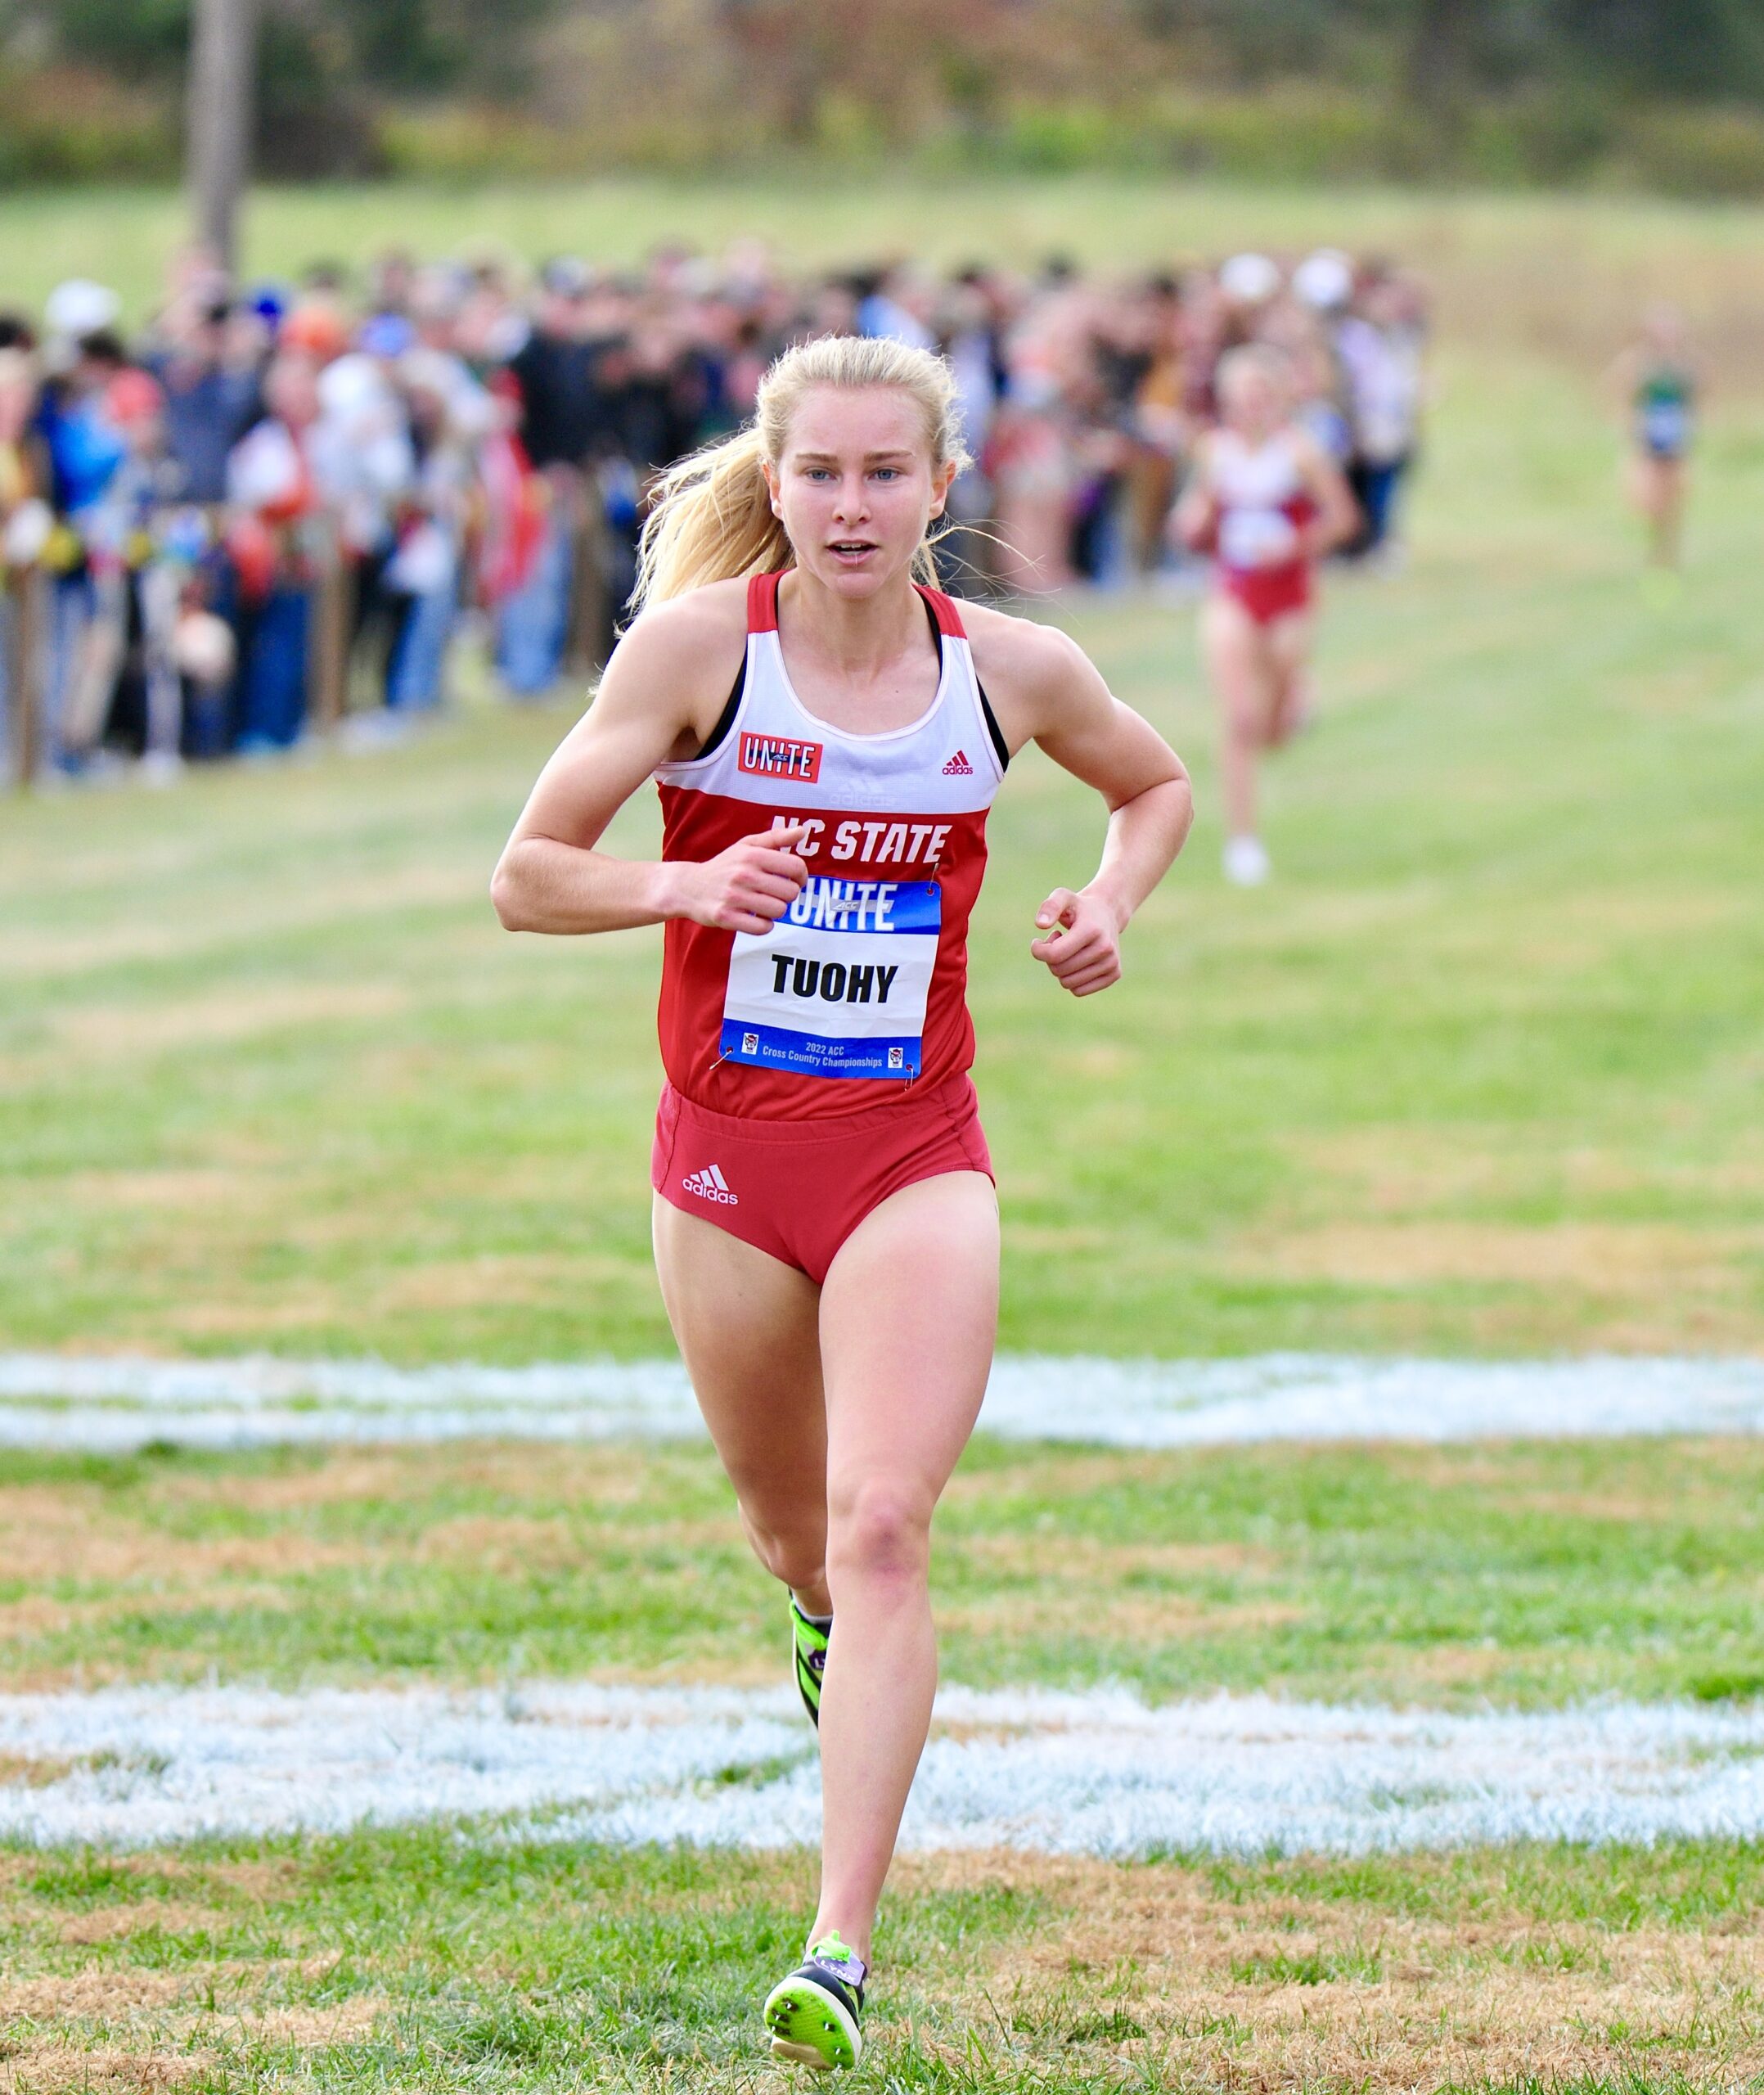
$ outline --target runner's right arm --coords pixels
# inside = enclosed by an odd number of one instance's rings
[[[739,656],[739,639],[722,632],[721,608],[686,597],[659,606],[637,622],[616,647],[594,701],[546,764],[498,863],[491,883],[491,900],[505,929],[569,935],[634,927],[683,917],[713,927],[763,935],[782,915],[807,878],[807,868],[790,848],[804,833],[799,827],[755,834],[703,863],[623,860],[595,848],[614,816],[661,764],[695,755],[716,723]]]

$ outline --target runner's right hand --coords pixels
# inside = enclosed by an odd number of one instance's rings
[[[785,913],[808,878],[808,868],[794,849],[810,834],[810,825],[802,822],[747,836],[707,861],[673,863],[676,901],[669,913],[710,927],[762,935]]]

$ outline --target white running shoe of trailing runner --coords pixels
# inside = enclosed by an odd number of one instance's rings
[[[1249,887],[1265,884],[1272,869],[1268,855],[1260,840],[1253,836],[1239,836],[1229,839],[1223,854],[1223,869],[1226,880],[1234,885]]]
[[[863,2003],[866,1967],[835,1932],[809,1944],[803,1964],[775,1986],[764,2003],[763,2019],[771,2036],[772,2057],[820,2070],[855,2067],[863,2048],[858,2023]]]

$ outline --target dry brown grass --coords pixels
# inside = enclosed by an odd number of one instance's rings
[[[66,1183],[68,1200],[77,1205],[101,1209],[206,1209],[236,1203],[249,1188],[249,1182],[236,1173],[214,1168],[95,1171],[71,1174]]]
[[[36,1486],[0,1489],[0,1556],[11,1577],[38,1582],[85,1581],[106,1584],[150,1579],[155,1588],[208,1584],[223,1579],[277,1575],[360,1561],[359,1550],[322,1541],[298,1531],[194,1539],[132,1523],[98,1524],[97,1510],[87,1494]]]
[[[1645,2055],[1651,2071],[1735,2088],[1764,2069],[1764,1916],[1736,1909],[1702,1930],[1540,1923],[1491,1878],[1465,1899],[1474,1917],[1415,1917],[1373,1904],[1239,1883],[1222,1892],[1203,1871],[1006,1854],[903,1857],[893,1873],[894,1898],[1006,1888],[1037,1899],[1046,1917],[1031,1932],[999,1939],[956,1980],[936,1963],[917,1974],[938,2025],[916,2035],[959,2061],[962,2027],[997,2032],[1094,2070],[1100,2053],[1152,2062],[1163,2084],[1254,2095],[1309,2086],[1399,2092],[1532,2076],[1546,2082],[1615,2070]],[[231,1958],[168,1971],[110,1965],[0,1986],[0,2016],[9,2023],[0,2093],[163,2087],[254,2043],[302,2050],[363,2039],[394,2010],[388,1994],[371,1989],[325,2007],[281,2005],[272,1996],[288,1979],[326,1976],[333,1958],[244,1962]],[[799,1858],[746,1858],[724,1897],[703,1886],[656,1892],[658,1908],[702,1913],[758,1899],[787,1904],[802,1895]],[[65,1944],[110,1944],[139,1926],[199,1924],[209,1917],[197,1905],[145,1899],[61,1927]],[[166,1857],[136,1858],[138,1869],[220,1884],[216,1868]],[[238,1881],[245,1902],[289,1896],[286,1860],[264,1878]],[[535,1925],[573,1904],[561,1884],[534,1909]],[[492,1962],[471,1975],[486,1985],[509,1980]]]
[[[1058,1543],[1056,1575],[1062,1579],[1152,1578],[1176,1579],[1214,1575],[1271,1573],[1276,1567],[1272,1552],[1239,1543],[1109,1543],[1091,1537],[1062,1535]],[[1050,1553],[1046,1538],[1015,1534],[965,1535],[959,1545],[964,1555],[978,1560],[996,1575],[1033,1580],[1050,1576]],[[1061,1468],[1061,1485],[1066,1485],[1066,1472]]]
[[[110,2046],[86,2048],[54,2040],[40,2043],[23,2043],[0,2052],[0,2095],[63,2095],[63,2091],[79,2090],[81,2095],[151,2095],[150,2092],[177,2086],[213,2068],[214,2055],[200,2051],[174,2053],[156,2051],[137,2052]]]
[[[0,930],[0,967],[12,975],[61,978],[116,964],[182,958],[271,935],[315,929],[329,921],[377,915],[387,908],[480,902],[481,885],[476,867],[457,863],[434,864],[417,861],[378,870],[372,880],[315,878],[297,894],[269,896],[250,884],[235,896],[223,885],[207,892],[200,911],[147,921],[133,909],[88,930],[37,928],[26,918]],[[122,860],[70,855],[61,861],[64,878],[72,884],[121,876],[133,884],[142,876],[138,854]]]
[[[110,2021],[145,2010],[166,2007],[178,1999],[192,1984],[191,1973],[124,1964],[92,1966],[71,1975],[41,1976],[0,1984],[0,2016],[41,2023],[79,2021]]]
[[[73,1771],[78,1763],[65,1758],[29,1756],[13,1753],[0,1753],[0,1787],[43,1787],[60,1781]]]
[[[1546,2080],[1607,2070],[1643,2048],[1657,2067],[1721,2072],[1730,2085],[1764,2068],[1764,1935],[1754,1914],[1728,1932],[1609,1931],[1575,1925],[1543,1926],[1514,1912],[1465,1923],[1424,1922],[1344,1903],[1311,1902],[1277,1895],[1242,1904],[1215,1898],[1194,1872],[1004,1856],[929,1858],[901,1864],[900,1881],[924,1886],[1003,1882],[1042,1892],[1060,1911],[1060,1922],[1039,1941],[1002,1953],[984,1984],[962,1996],[961,2010],[982,2027],[997,2013],[1045,2031],[1068,2024],[1073,2043],[1101,2016],[1121,2013],[1109,2048],[1159,2059],[1170,2083],[1254,2093],[1320,2084],[1382,2090],[1434,2089],[1465,2080],[1535,2076]]]
[[[453,1260],[431,1260],[421,1266],[389,1272],[374,1286],[370,1300],[375,1310],[405,1312],[523,1306],[543,1309],[573,1291],[598,1283],[628,1284],[633,1275],[645,1272],[647,1261],[577,1249],[554,1253],[485,1255]]]
[[[0,1642],[12,1638],[54,1637],[132,1615],[147,1606],[157,1615],[200,1613],[217,1606],[288,1611],[298,1605],[297,1597],[273,1585],[239,1581],[218,1581],[193,1587],[159,1586],[128,1588],[99,1598],[59,1601],[43,1595],[0,1607]],[[14,1674],[8,1684],[18,1688],[28,1684]],[[91,1678],[112,1677],[100,1669],[92,1669]]]
[[[331,1505],[418,1498],[458,1484],[499,1494],[513,1500],[562,1501],[583,1508],[640,1504],[652,1491],[656,1450],[637,1445],[484,1441],[389,1447],[339,1448],[304,1467],[268,1475],[228,1478],[221,1484],[200,1477],[182,1478],[170,1487],[187,1499],[203,1500],[223,1492],[228,1502],[254,1512],[271,1512]]]
[[[30,2005],[9,2011],[7,1997],[0,1995],[0,2011],[45,2026],[0,2039],[0,2095],[54,2095],[74,2088],[107,2095],[172,2086],[213,2069],[241,2045],[312,2050],[366,2038],[391,2008],[384,1995],[359,1995],[322,2007],[229,2007],[164,2013],[154,2012],[181,1997],[198,1996],[234,1974],[230,1967],[214,1967],[164,1977],[166,1986],[93,1988],[78,1982],[38,1982],[62,1991],[17,1989],[49,2008],[44,2015]],[[94,2021],[106,2032],[102,2041],[88,2044],[77,2023]]]
[[[1676,1297],[1689,1285],[1703,1288],[1725,1277],[1739,1283],[1739,1263],[1764,1256],[1764,1231],[1690,1229],[1661,1224],[1577,1223],[1534,1228],[1418,1219],[1405,1222],[1338,1224],[1244,1241],[1234,1262],[1247,1272],[1280,1273],[1350,1285],[1398,1286],[1442,1282],[1499,1283],[1573,1287],[1591,1292]]]
[[[538,1570],[564,1571],[593,1557],[595,1512],[642,1503],[655,1489],[653,1450],[516,1443],[450,1443],[432,1447],[336,1449],[311,1466],[255,1477],[187,1471],[165,1479],[151,1510],[142,1512],[86,1484],[0,1485],[0,1563],[11,1578],[36,1588],[0,1605],[0,1638],[22,1644],[85,1630],[147,1609],[164,1615],[217,1610],[292,1608],[300,1604],[300,1579],[314,1574],[375,1570],[420,1561],[512,1577]],[[514,1502],[565,1502],[569,1513],[472,1515],[437,1519],[416,1533],[340,1541],[313,1534],[312,1516],[328,1507],[425,1502],[457,1489],[501,1492]],[[646,1521],[632,1530],[632,1539],[683,1551],[734,1547],[739,1537],[732,1512],[726,1517]],[[179,1534],[180,1516],[218,1503],[264,1516],[266,1533],[208,1535]],[[14,1665],[6,1675],[10,1687],[47,1688],[67,1684],[70,1670]],[[768,1678],[743,1659],[715,1676],[731,1682]],[[0,1759],[0,1781],[43,1779],[25,1769]],[[90,1683],[110,1674],[88,1660],[80,1676]]]
[[[1567,1449],[1393,1443],[1381,1448],[1379,1459],[1393,1474],[1427,1491],[1478,1489],[1497,1495],[1503,1507],[1521,1512],[1550,1512],[1566,1516],[1643,1521],[1691,1521],[1731,1505],[1756,1461],[1756,1443],[1748,1438],[1715,1435],[1699,1440],[1695,1460],[1681,1462],[1671,1440],[1646,1444],[1623,1463],[1621,1489],[1578,1491],[1564,1486],[1560,1466]]]
[[[1111,1638],[1150,1642],[1229,1637],[1231,1633],[1280,1626],[1306,1619],[1307,1608],[1283,1602],[1208,1604],[1181,1594],[1145,1595],[1118,1594],[1110,1597],[1107,1619]],[[982,1638],[1079,1637],[1094,1633],[1096,1611],[1094,1589],[1078,1587],[1067,1593],[1007,1595],[969,1602],[937,1605],[936,1614],[940,1629]]]
[[[317,1023],[387,1017],[404,1011],[411,1002],[407,993],[396,985],[381,983],[322,982],[281,984],[248,991],[232,983],[201,996],[186,996],[170,1004],[146,1006],[137,1003],[74,1006],[60,1014],[56,1025],[59,1040],[79,1056],[115,1058],[164,1052],[167,1049],[240,1042],[261,1034]]]
[[[60,1940],[70,1945],[83,1946],[122,1940],[146,1932],[178,1934],[212,1931],[226,1925],[226,1916],[213,1908],[158,1898],[151,1898],[118,1905],[106,1906],[68,1917],[59,1926]]]
[[[415,1547],[416,1556],[430,1561],[476,1565],[502,1575],[563,1570],[581,1563],[592,1548],[580,1522],[572,1519],[474,1516],[440,1522],[427,1530]],[[727,1518],[701,1521],[672,1521],[646,1524],[641,1533],[644,1540],[682,1550],[730,1546],[738,1537],[732,1514]]]

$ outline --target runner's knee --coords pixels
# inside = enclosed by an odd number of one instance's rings
[[[872,1480],[830,1494],[827,1575],[835,1587],[843,1579],[905,1585],[922,1583],[928,1570],[931,1506],[922,1494],[898,1483]]]

